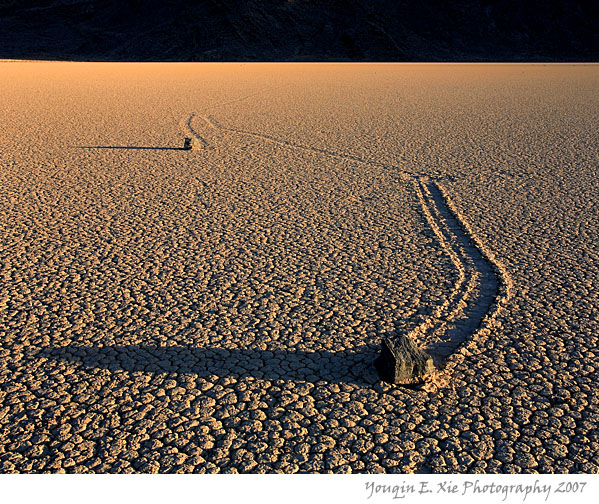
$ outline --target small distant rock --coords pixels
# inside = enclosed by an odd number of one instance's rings
[[[192,138],[185,138],[184,141],[184,150],[199,150],[202,145],[198,139]]]
[[[374,363],[382,379],[394,384],[413,384],[422,382],[427,377],[431,375],[435,370],[432,357],[428,354],[416,346],[412,340],[402,335],[391,338],[385,338],[382,343],[381,353]]]

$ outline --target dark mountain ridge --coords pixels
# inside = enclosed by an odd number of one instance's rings
[[[0,58],[109,61],[598,61],[599,51],[597,2],[575,1],[557,3],[540,1],[528,2],[512,0],[401,1],[387,0],[199,0],[186,2],[181,0],[0,0]]]

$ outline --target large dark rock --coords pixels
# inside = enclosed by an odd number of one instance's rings
[[[397,335],[392,337],[388,337],[383,340],[380,355],[375,362],[376,368],[382,379],[394,384],[415,384],[423,381],[435,371],[432,357],[428,354],[416,346],[412,340],[402,335]]]

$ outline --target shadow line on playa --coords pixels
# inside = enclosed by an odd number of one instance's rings
[[[164,151],[169,150],[182,151],[187,149],[180,147],[168,147],[146,146],[76,146],[72,148],[83,149],[109,149],[132,150],[162,150]]]
[[[101,368],[113,371],[123,370],[131,372],[195,374],[199,377],[209,379],[228,377],[242,378],[247,377],[268,380],[288,380],[313,382],[322,381],[363,385],[370,385],[381,381],[372,363],[379,353],[380,345],[364,345],[352,350],[336,352],[328,351],[311,352],[291,349],[285,350],[230,349],[212,347],[139,345],[120,345],[98,346],[69,345],[62,347],[47,347],[38,352],[37,356],[77,364],[87,368]]]

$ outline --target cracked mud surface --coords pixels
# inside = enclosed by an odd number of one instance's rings
[[[554,65],[146,65],[2,63],[0,148],[0,471],[44,472],[598,472],[597,426],[598,241],[597,66]],[[371,366],[384,334],[413,333],[434,318],[445,320],[458,303],[462,264],[466,322],[480,327],[453,331],[468,336],[460,348],[453,337],[443,381],[430,391],[392,386],[379,381]],[[418,343],[438,349],[446,332],[431,330]],[[187,131],[207,147],[193,152],[180,150]],[[502,270],[511,293],[495,313],[491,300],[502,297]],[[436,215],[437,234],[423,208]]]

